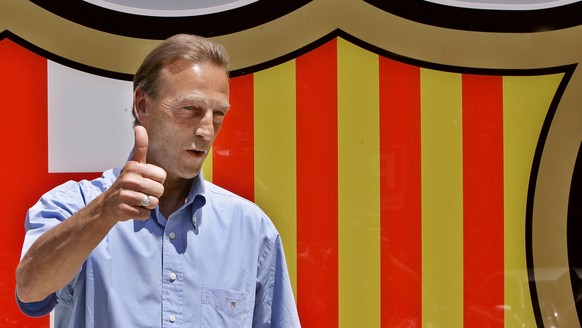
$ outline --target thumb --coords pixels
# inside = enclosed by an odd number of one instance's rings
[[[133,155],[131,159],[132,161],[136,161],[142,163],[146,163],[147,152],[148,148],[148,135],[146,129],[142,126],[135,126],[134,129],[134,139],[135,137]]]

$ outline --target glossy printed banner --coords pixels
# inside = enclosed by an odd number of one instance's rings
[[[535,327],[535,313],[540,311],[528,277],[528,205],[546,130],[571,71],[570,66],[528,71],[492,71],[440,66],[388,57],[366,49],[338,36],[314,50],[279,65],[231,79],[231,110],[204,169],[204,177],[259,204],[273,219],[282,236],[303,327]],[[2,164],[2,188],[0,200],[9,206],[1,229],[6,246],[0,261],[2,321],[10,312],[10,326],[48,327],[48,319],[27,319],[18,312],[14,300],[14,268],[19,260],[25,210],[45,191],[64,180],[96,177],[99,170],[50,171],[49,160],[56,146],[49,145],[51,121],[70,126],[70,138],[74,138],[79,125],[87,124],[87,115],[74,115],[75,108],[50,108],[55,96],[68,97],[67,92],[55,93],[49,82],[56,77],[53,63],[6,39],[0,41],[0,106],[9,117],[2,121],[2,147],[7,155]],[[131,132],[130,118],[127,125],[100,121],[88,136],[104,148],[95,155],[103,160],[96,167],[120,161],[132,140],[107,141],[111,134],[121,139]],[[130,116],[126,96],[120,95],[109,105],[119,109],[112,117]],[[124,85],[130,82],[99,78],[100,82]],[[90,74],[83,73],[79,83],[90,80]]]

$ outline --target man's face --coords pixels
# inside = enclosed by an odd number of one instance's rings
[[[223,119],[229,107],[229,87],[227,74],[224,69],[208,63],[191,63],[180,61],[165,68],[160,75],[160,85],[158,95],[154,98],[147,95],[142,96],[144,109],[137,109],[141,116],[139,121],[147,129],[149,140],[147,162],[161,167],[166,170],[169,179],[174,178],[191,179],[198,175],[205,159],[222,125]],[[136,92],[136,99],[140,98]]]

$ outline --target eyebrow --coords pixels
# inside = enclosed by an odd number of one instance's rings
[[[172,101],[173,103],[182,104],[180,103],[190,102],[203,103],[207,105],[207,102],[205,98],[199,95],[185,95]]]
[[[189,94],[191,95],[186,95],[179,98],[172,102],[175,105],[186,103],[199,103],[205,105],[206,107],[210,107],[208,103],[207,99],[200,95],[194,94]],[[218,106],[214,107],[216,109],[227,110],[232,106],[227,102],[223,103],[218,104]]]

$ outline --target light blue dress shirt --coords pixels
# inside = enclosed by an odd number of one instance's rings
[[[257,205],[202,179],[201,173],[194,181],[185,204],[167,219],[156,208],[147,221],[131,220],[117,223],[91,254],[74,280],[64,288],[41,302],[27,303],[17,302],[24,313],[33,316],[45,315],[55,308],[55,327],[213,327],[296,327],[300,326],[280,237],[272,222]],[[23,254],[40,235],[69,217],[97,197],[111,185],[119,175],[119,169],[105,171],[103,176],[92,181],[68,182],[47,193],[28,211]]]

